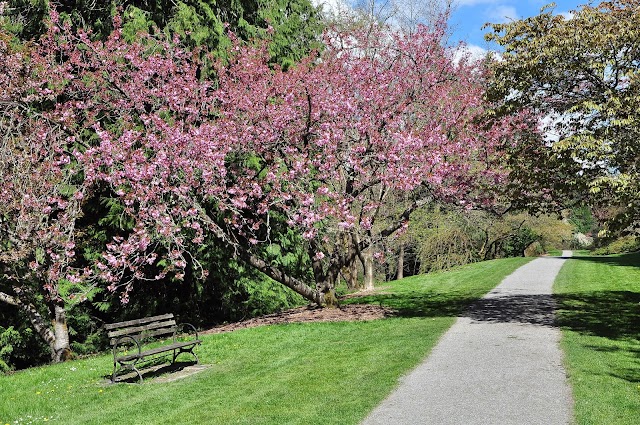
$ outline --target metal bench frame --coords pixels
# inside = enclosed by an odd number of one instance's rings
[[[126,370],[135,371],[139,378],[139,383],[143,382],[142,374],[135,364],[145,359],[151,358],[163,353],[173,352],[171,364],[175,363],[177,357],[182,353],[191,353],[194,357],[197,364],[199,360],[193,349],[201,343],[196,328],[188,323],[177,324],[172,313],[167,314],[120,322],[105,325],[113,352],[113,370],[111,382],[115,383],[119,372]],[[165,345],[143,350],[145,343],[149,341],[158,341],[171,334],[171,339],[166,341]],[[135,348],[133,353],[120,353],[118,349],[125,344]],[[188,336],[194,338],[184,341],[177,341],[178,335],[183,335],[186,329]]]

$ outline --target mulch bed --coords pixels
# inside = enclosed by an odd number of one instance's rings
[[[355,321],[361,321],[374,320],[392,316],[395,314],[394,310],[381,306],[362,304],[349,304],[343,305],[338,308],[325,308],[314,306],[301,307],[287,310],[281,312],[223,325],[201,332],[201,334],[215,334],[234,331],[235,330],[267,325],[291,323],[320,322]]]

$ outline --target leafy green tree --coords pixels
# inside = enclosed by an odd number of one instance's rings
[[[45,363],[48,359],[47,348],[40,338],[29,326],[29,320],[24,317],[18,309],[12,308],[12,306],[4,305],[0,312],[0,351],[0,373],[24,368],[37,363]]]
[[[596,227],[596,222],[593,216],[591,209],[586,205],[582,205],[571,209],[569,216],[569,222],[573,225],[576,232],[578,233],[587,234],[592,232]]]
[[[440,205],[422,210],[412,218],[407,234],[403,236],[409,262],[413,262],[415,271],[422,273],[450,268],[456,266],[479,261],[505,257],[528,255],[534,242],[541,250],[560,247],[571,240],[571,225],[556,216],[548,215],[534,216],[525,212],[497,214],[484,210],[467,210]],[[394,258],[392,253],[389,258]]]
[[[501,58],[492,62],[494,76],[489,93],[490,98],[503,102],[496,112],[502,115],[524,110],[533,110],[546,117],[540,126],[547,138],[531,136],[513,142],[509,157],[513,164],[514,193],[522,200],[534,199],[551,205],[562,197],[580,200],[580,191],[588,190],[595,203],[624,206],[619,214],[609,223],[612,228],[637,230],[640,219],[640,177],[639,173],[640,135],[640,0],[615,0],[581,7],[568,18],[553,13],[553,4],[542,9],[540,15],[503,24],[491,24],[493,31],[486,37],[505,48]]]
[[[420,273],[449,269],[455,266],[466,264],[477,261],[477,250],[474,241],[478,229],[461,212],[436,206],[423,211],[413,219],[409,232],[412,234],[415,245],[416,256],[420,264]]]

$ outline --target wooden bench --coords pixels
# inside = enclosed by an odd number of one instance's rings
[[[113,357],[114,366],[111,381],[116,382],[117,375],[124,370],[135,371],[142,383],[142,375],[136,366],[137,363],[145,359],[155,358],[164,353],[172,352],[171,364],[174,364],[178,355],[184,352],[193,354],[197,364],[199,360],[193,349],[202,342],[198,338],[197,331],[193,325],[187,323],[177,324],[172,313],[162,315],[115,323],[105,325],[113,352]],[[159,341],[159,345],[155,345],[150,348],[145,348],[146,344]],[[172,339],[167,339],[170,335]]]

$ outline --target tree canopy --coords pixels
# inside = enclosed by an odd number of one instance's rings
[[[339,273],[363,247],[403,229],[415,208],[435,200],[472,206],[491,203],[491,197],[478,190],[479,185],[503,184],[504,172],[498,165],[496,148],[525,127],[522,115],[506,116],[487,125],[477,120],[486,110],[483,95],[484,70],[471,63],[453,61],[453,53],[441,44],[444,28],[420,28],[413,34],[394,33],[377,24],[327,30],[324,39],[325,48],[286,68],[273,63],[269,42],[243,43],[231,32],[229,50],[224,59],[191,51],[188,42],[164,33],[138,33],[136,40],[127,40],[125,22],[116,14],[113,31],[102,40],[53,12],[51,26],[38,42],[13,49],[5,36],[0,47],[5,91],[0,98],[2,125],[20,129],[6,133],[1,146],[3,203],[0,207],[0,263],[4,281],[0,283],[1,300],[21,307],[49,340],[56,359],[64,349],[64,306],[68,301],[86,298],[94,287],[104,285],[127,301],[132,289],[149,281],[204,276],[207,240],[223,244],[239,259],[319,305],[329,302]],[[85,250],[90,228],[108,218],[114,224],[100,251]],[[278,259],[290,254],[302,258],[311,274],[297,274]],[[46,299],[58,327],[51,330],[32,303]],[[406,195],[401,208],[382,211],[392,192]],[[215,79],[200,78],[204,59],[213,64]],[[91,215],[96,205],[103,205],[109,217]]]
[[[513,181],[520,189],[521,198],[539,194],[538,199],[563,198],[579,199],[584,196],[579,192],[589,190],[593,203],[618,206],[618,213],[610,222],[611,228],[637,231],[640,218],[640,147],[638,143],[640,123],[640,2],[636,0],[613,0],[594,5],[583,6],[568,17],[554,14],[552,5],[545,8],[536,16],[503,24],[491,24],[493,31],[487,38],[495,41],[505,49],[499,60],[493,61],[494,78],[489,90],[490,99],[503,102],[497,113],[508,114],[514,111],[531,110],[545,116],[540,131],[547,137],[542,141],[533,137],[513,148],[512,160],[518,169],[513,173]]]

